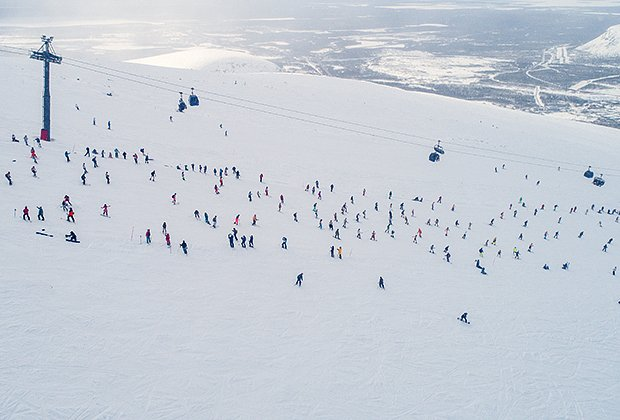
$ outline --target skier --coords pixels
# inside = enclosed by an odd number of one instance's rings
[[[74,214],[75,214],[73,209],[70,207],[68,212],[67,219],[68,223],[70,221],[74,223],[75,223]]]
[[[165,239],[167,247],[170,248],[171,246],[171,242],[170,235],[169,233],[165,233]]]
[[[301,287],[303,280],[303,273],[299,273],[301,274],[298,274],[295,285],[298,285],[296,286]]]
[[[254,246],[254,239],[253,235],[250,235],[248,242],[248,246],[251,248],[255,247]]]
[[[146,234],[145,232],[146,244],[150,244],[151,242],[151,233],[150,229],[147,229]]]
[[[196,220],[200,220],[200,214],[198,210],[196,209],[194,212],[194,216]]]
[[[9,186],[12,186],[13,184],[10,171],[5,174],[5,178],[8,180]]]
[[[229,242],[229,246],[232,248],[234,248],[234,237],[232,233],[230,233],[227,235]]]
[[[23,210],[23,217],[22,215],[23,220],[26,220],[26,218],[29,222],[31,220],[29,214],[29,210],[27,206],[25,206]]]
[[[109,186],[110,182],[110,177],[108,172],[106,170],[105,174],[106,182]]]
[[[616,275],[617,267],[618,266],[614,266],[614,268],[612,270],[612,275],[614,276]]]
[[[106,217],[109,217],[108,212],[108,208],[110,207],[106,204],[105,204],[101,207],[103,210],[102,215]]]
[[[150,173],[150,177],[149,180],[153,182],[155,181],[156,175],[156,171],[154,170]]]
[[[38,220],[43,221],[45,221],[43,209],[41,206],[37,206],[38,213],[37,216]]]
[[[287,239],[286,237],[282,237],[281,248],[284,249],[288,249],[287,243]]]
[[[176,195],[176,193],[175,193],[171,196],[172,202],[172,204],[175,205],[177,204]]]
[[[64,155],[65,157],[67,162],[70,162],[70,153],[67,151],[65,151]]]
[[[380,289],[385,289],[384,284],[384,279],[380,276],[378,285]]]
[[[337,248],[338,258],[341,259],[342,259],[343,250],[342,246],[340,246]]]
[[[187,248],[188,250],[188,246],[184,239],[180,245],[181,249],[182,249],[184,254],[187,255],[188,253]]]
[[[460,321],[467,323],[469,323],[467,319],[467,317],[468,313],[466,312],[464,313],[463,313],[459,319],[460,319]]]
[[[31,172],[33,175],[33,177],[37,178],[37,171],[35,166],[32,166],[31,168]]]
[[[246,241],[247,239],[245,235],[242,235],[241,238],[241,244],[242,248],[246,248]]]

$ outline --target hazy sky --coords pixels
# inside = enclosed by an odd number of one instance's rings
[[[222,19],[302,16],[312,8],[328,8],[331,4],[346,5],[363,10],[359,5],[414,4],[424,4],[481,5],[485,7],[501,6],[538,7],[568,6],[577,7],[618,7],[618,0],[488,0],[359,0],[355,1],[337,0],[184,0],[170,1],[148,0],[0,0],[0,18],[6,20],[24,20],[28,18],[39,19],[48,16],[56,20],[70,21],[77,19],[114,19],[137,20],[198,19]]]

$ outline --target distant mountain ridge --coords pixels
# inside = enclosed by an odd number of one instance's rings
[[[598,57],[620,57],[620,24],[611,27],[603,34],[591,41],[576,48],[578,51],[585,52]]]

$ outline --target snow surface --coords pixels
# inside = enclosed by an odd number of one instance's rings
[[[617,208],[620,202],[618,130],[354,81],[289,74],[216,73],[112,63],[104,65],[196,88],[202,105],[175,114],[178,86],[167,91],[75,67],[68,59],[52,68],[53,141],[38,149],[38,178],[31,177],[30,147],[10,141],[10,135],[35,137],[40,124],[41,64],[24,56],[0,55],[1,89],[8,104],[0,116],[0,169],[13,173],[14,185],[0,182],[0,336],[0,418],[258,418],[281,419],[308,418],[620,418],[619,278],[610,273],[619,262],[620,225],[612,217],[586,208]],[[240,213],[239,235],[255,235],[256,249],[229,248],[227,238],[234,216]],[[100,158],[97,169],[83,154],[86,146],[109,153],[116,147],[129,153],[128,159]],[[607,184],[598,189],[581,175],[588,164],[606,174]],[[435,165],[426,159],[436,139],[442,139],[447,154]],[[76,212],[76,224],[68,223],[59,203],[67,193]],[[213,168],[230,168],[220,194],[215,196]],[[185,182],[175,165],[208,164],[207,175],[185,170]],[[219,216],[216,230],[193,217],[194,210]],[[326,225],[336,212],[342,241],[335,240]],[[486,250],[481,262],[490,274],[483,276],[473,267],[480,247]],[[383,233],[393,204],[395,239]],[[165,220],[174,245],[167,249],[160,230]],[[343,260],[329,258],[331,244],[344,247]],[[303,190],[318,179],[323,199]],[[62,235],[75,230],[81,244],[66,243]],[[325,227],[321,231],[311,209],[315,202]],[[29,206],[33,222],[21,221],[21,208]],[[36,205],[45,208],[46,222],[36,221]],[[82,162],[88,167],[87,186],[81,186]],[[450,245],[451,264],[441,258],[444,246]],[[292,286],[299,272],[306,278],[301,288]],[[600,248],[611,236],[616,238],[606,254]],[[110,218],[99,216],[104,203],[110,204]],[[543,240],[543,233],[557,231],[560,239]],[[143,243],[147,227],[153,232],[153,244]],[[178,248],[182,239],[190,245],[187,257]],[[355,223],[355,214],[365,209],[368,218]],[[510,257],[515,245],[522,251],[520,261]],[[471,326],[455,320],[468,311]],[[286,198],[282,213],[276,208],[280,193]],[[410,226],[400,217],[399,204],[403,203]],[[153,161],[146,165],[139,149],[143,147]],[[419,227],[424,233],[416,245],[411,240]],[[280,249],[281,236],[288,237],[289,250]],[[378,276],[385,278],[386,291],[377,289]],[[240,180],[231,177],[230,167],[240,168]],[[252,214],[258,214],[258,227],[249,225]],[[148,181],[151,170],[157,171],[157,182]],[[53,238],[35,235],[43,227]],[[572,263],[568,272],[559,268],[566,260]],[[179,205],[171,205],[171,194],[177,193]],[[438,217],[440,228],[425,225]],[[139,165],[130,160],[133,153],[140,155]],[[498,245],[483,246],[496,236]],[[346,201],[349,213],[339,214]],[[375,229],[377,242],[368,240]],[[364,239],[354,237],[359,227]]]
[[[611,27],[603,34],[591,41],[578,47],[577,50],[580,51],[585,52],[598,57],[620,57],[620,25],[616,25]]]

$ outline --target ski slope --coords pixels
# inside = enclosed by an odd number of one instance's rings
[[[40,65],[24,56],[0,55],[1,85],[6,104],[0,117],[0,170],[12,173],[14,184],[0,183],[0,336],[0,413],[2,418],[261,418],[280,419],[303,418],[620,418],[619,355],[620,278],[610,273],[620,262],[618,218],[595,210],[617,208],[620,201],[618,130],[354,81],[279,73],[217,73],[98,61],[106,66],[197,89],[202,104],[181,114],[175,111],[179,88],[168,84],[167,91],[113,76],[109,69],[92,72],[65,63],[52,67],[53,141],[36,148],[38,179],[31,176],[30,147],[10,141],[11,135],[35,137],[40,126]],[[239,235],[254,235],[255,249],[229,248],[227,236],[240,214]],[[598,189],[581,175],[588,165],[605,174],[607,185]],[[77,222],[69,223],[60,205],[65,193],[71,198]],[[438,164],[427,160],[437,138],[447,151]],[[220,194],[215,195],[213,169],[228,167]],[[195,209],[219,217],[216,229],[193,217]],[[84,154],[86,146],[105,151],[97,169]],[[336,212],[341,241],[326,227]],[[166,220],[173,246],[167,249],[160,229]],[[343,260],[329,257],[330,245],[343,246]],[[392,204],[394,239],[384,232]],[[73,229],[82,243],[66,243],[62,237]],[[106,157],[115,148],[128,153],[127,160]],[[304,188],[319,181],[322,199]],[[36,221],[36,205],[44,207],[46,222]],[[20,219],[23,206],[31,208],[31,223]],[[324,227],[320,229],[311,208],[315,202]],[[303,287],[292,286],[299,272],[305,273]],[[478,257],[488,273],[485,277],[473,265]],[[183,180],[176,167],[193,164]],[[88,168],[87,185],[81,185],[82,163]],[[100,216],[103,203],[110,205],[110,218]],[[144,232],[151,228],[153,244],[145,245]],[[451,263],[441,257],[445,246],[450,246]],[[470,326],[455,320],[468,311]],[[183,239],[190,245],[187,256],[178,247]],[[386,291],[376,287],[379,276],[385,279]],[[611,238],[616,238],[605,254],[600,249]],[[288,237],[288,250],[280,248],[281,237]],[[241,171],[239,180],[231,175],[233,165]],[[42,227],[54,238],[35,235]],[[399,215],[401,202],[410,225]],[[140,147],[153,160],[146,165]],[[413,243],[418,227],[424,234]],[[522,258],[511,257],[516,246]],[[437,218],[439,227],[425,225]],[[205,163],[207,174],[196,172]]]

